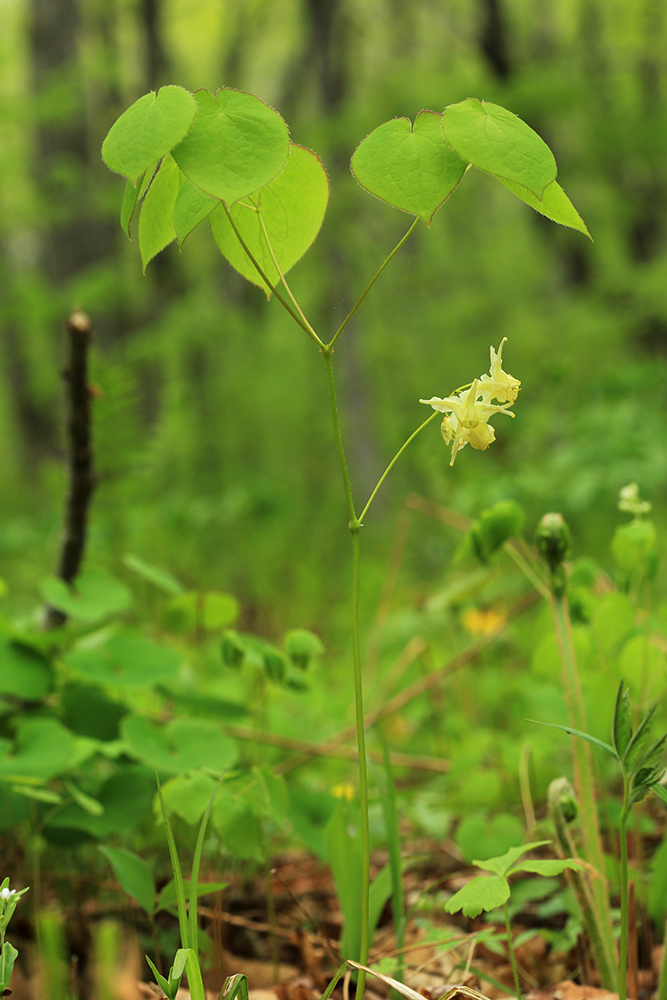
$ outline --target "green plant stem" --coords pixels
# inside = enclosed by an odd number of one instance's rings
[[[588,935],[596,964],[602,981],[615,982],[615,972],[603,940],[601,927],[594,908],[590,886],[590,882],[581,871],[568,869],[565,873],[566,879],[573,889],[582,915],[585,929]],[[562,793],[568,798],[574,795],[574,790],[565,777],[551,781],[548,792],[549,815],[552,819],[556,835],[556,848],[560,858],[576,857],[577,852],[568,827],[568,822],[563,812]]]
[[[508,907],[507,902],[505,902],[504,907],[505,922],[506,926],[508,951],[510,959],[515,985],[517,1000],[521,1000],[521,992],[512,941]]]
[[[628,942],[628,912],[629,908],[628,889],[627,825],[627,821],[631,808],[629,801],[629,778],[624,775],[624,800],[620,820],[620,904],[621,902],[619,953],[619,973],[618,994],[619,1000],[626,1000],[627,992],[627,964]]]
[[[608,958],[605,964],[608,971],[614,970],[614,947],[608,896],[605,862],[601,839],[595,793],[591,751],[588,743],[572,737],[576,787],[580,805],[584,848],[586,857],[597,873],[591,884],[593,907]],[[563,670],[564,684],[571,726],[583,732],[587,731],[585,711],[572,639],[570,619],[566,595],[558,596],[551,593],[551,604],[557,641]],[[609,990],[615,990],[617,983],[605,981],[604,969],[599,968],[603,986]]]
[[[438,411],[434,411],[410,436],[405,442],[388,465],[372,492],[365,506],[359,516],[359,522],[363,525],[363,520],[375,497],[380,487],[390,471],[398,459],[408,446],[414,439],[433,419],[439,415]]]
[[[306,320],[301,318],[278,291],[269,279],[247,245],[240,233],[234,221],[228,208],[223,202],[223,206],[227,215],[228,220],[238,240],[249,259],[271,292],[291,316],[294,320],[304,331],[308,336],[322,348],[325,346],[323,342],[315,332]]]
[[[350,478],[345,457],[340,426],[334,380],[331,348],[323,348],[322,353],[325,362],[336,448],[339,459],[349,518],[349,526],[352,538],[353,565],[352,570],[352,642],[356,722],[361,820],[361,849],[362,859],[360,964],[367,965],[370,947],[369,918],[370,854],[370,840],[368,810],[368,785],[363,704],[363,696],[359,631],[360,547],[359,535],[361,524],[356,515]],[[359,970],[357,986],[357,999],[363,1000],[365,981],[365,971]]]
[[[275,267],[279,274],[289,298],[302,321],[303,327],[306,331],[316,343],[323,345],[323,343],[306,317],[301,307],[292,292],[290,287],[277,259],[266,228],[263,217],[260,210],[258,213],[260,225]]]
[[[332,349],[343,331],[353,317],[363,301],[375,283],[389,263],[401,248],[415,229],[420,219],[415,218],[414,222],[396,246],[387,257],[366,287],[361,295],[351,310],[343,321],[327,346],[328,349]]]

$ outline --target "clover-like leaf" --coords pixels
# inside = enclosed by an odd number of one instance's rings
[[[541,200],[529,189],[507,179],[499,177],[505,187],[540,214],[559,224],[579,231],[592,240],[589,232],[583,220],[574,207],[568,197],[555,180],[546,186]]]
[[[287,126],[279,114],[258,98],[240,91],[224,88],[215,96],[203,89],[193,94],[199,109],[192,128],[171,153],[185,175],[198,187],[207,194],[225,202],[228,207],[267,184],[281,171],[289,154],[289,134]]]
[[[537,842],[531,842],[527,844],[511,848],[504,855],[482,860],[472,860],[474,865],[487,871],[491,871],[500,875],[507,875],[513,867],[516,861],[524,854],[539,847],[549,844],[549,839]]]
[[[102,146],[102,156],[107,166],[112,170],[123,175],[135,186],[149,166],[159,160],[181,141],[192,124],[197,112],[197,104],[192,94],[179,86],[167,86],[160,89],[157,94],[153,92],[143,96],[124,112],[111,128]]]
[[[394,207],[420,218],[429,226],[435,213],[457,186],[466,170],[467,162],[455,153],[443,137],[441,127],[442,115],[428,110],[419,111],[413,126],[408,118],[396,118],[379,126],[364,139],[354,152],[351,162],[352,173],[360,185],[370,193]]]
[[[550,149],[534,130],[513,113],[497,105],[471,98],[445,108],[441,126],[446,140],[459,156],[476,167],[502,179],[522,185],[542,200],[545,187],[556,179],[557,168],[555,159]]]
[[[447,901],[445,908],[447,912],[452,913],[462,910],[466,917],[476,917],[480,912],[492,910],[502,905],[510,898],[510,887],[507,879],[500,875],[491,875],[489,876],[480,876],[473,879]]]
[[[230,208],[230,215],[243,240],[274,287],[281,280],[276,261],[284,275],[297,262],[315,240],[325,215],[329,192],[328,178],[319,157],[308,149],[292,144],[286,167],[269,185]],[[257,271],[240,243],[223,207],[219,206],[209,217],[212,234],[219,249],[233,267],[249,280],[263,288],[268,298],[270,290]]]

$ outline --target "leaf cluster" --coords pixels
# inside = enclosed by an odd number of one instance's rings
[[[143,266],[176,238],[181,247],[189,234],[207,218],[219,250],[236,270],[269,294],[311,245],[322,226],[330,194],[326,171],[317,154],[291,142],[287,125],[279,114],[255,96],[225,87],[214,94],[202,89],[192,94],[179,86],[166,86],[139,99],[113,125],[101,147],[106,166],[128,178],[121,210],[121,226],[130,236],[130,223],[140,203],[139,244]],[[500,106],[472,98],[447,107],[442,113],[423,109],[413,121],[398,117],[379,126],[359,144],[352,157],[351,170],[361,187],[388,204],[415,216],[430,226],[435,212],[451,195],[471,166],[493,175],[514,194],[549,219],[589,235],[586,226],[556,181],[557,166],[550,148],[524,121]]]
[[[580,869],[580,864],[572,859],[529,859],[519,860],[525,853],[550,843],[550,841],[540,841],[509,849],[504,855],[482,861],[472,860],[474,865],[494,874],[475,877],[449,899],[445,906],[446,912],[453,913],[461,910],[465,916],[473,918],[483,911],[489,911],[506,904],[510,897],[510,876],[519,872],[533,873],[545,877],[553,877],[560,874],[567,869]]]

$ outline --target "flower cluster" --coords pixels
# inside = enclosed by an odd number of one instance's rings
[[[452,444],[450,467],[454,462],[458,451],[469,442],[474,449],[485,450],[495,439],[495,430],[487,421],[496,413],[503,413],[514,418],[510,408],[518,396],[520,381],[502,370],[502,348],[507,338],[503,338],[497,352],[490,347],[490,372],[474,380],[471,385],[446,398],[434,397],[420,401],[445,414],[441,426],[442,435],[447,444]]]

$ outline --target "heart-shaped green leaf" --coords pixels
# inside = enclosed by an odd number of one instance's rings
[[[230,214],[244,241],[274,287],[281,279],[273,255],[284,275],[297,262],[315,240],[324,218],[328,201],[329,187],[326,171],[316,154],[298,145],[291,145],[287,165],[275,180],[231,209]],[[249,280],[263,288],[268,297],[271,291],[260,276],[239,242],[222,205],[209,216],[211,230],[219,249],[233,267]]]
[[[504,185],[514,194],[539,213],[557,223],[570,228],[576,229],[592,239],[586,226],[566,194],[556,181],[552,181],[544,190],[542,200],[538,199],[533,193],[526,188],[503,178],[499,178]]]
[[[173,223],[173,212],[179,189],[181,175],[178,166],[172,157],[168,154],[164,157],[160,168],[146,194],[142,205],[138,229],[139,245],[144,273],[150,260],[176,238],[176,234]]]
[[[123,175],[136,186],[143,172],[167,153],[185,136],[197,113],[197,104],[192,94],[179,86],[165,86],[156,94],[152,92],[142,97],[123,113],[110,130],[102,146],[102,157],[110,169]]]
[[[443,134],[449,144],[461,157],[474,166],[498,177],[521,185],[529,190],[541,200],[546,186],[555,180],[557,172],[555,158],[547,145],[529,126],[514,114],[497,105],[471,98],[445,108],[442,120]]]
[[[413,126],[408,118],[396,118],[379,126],[363,140],[354,152],[351,162],[352,173],[363,188],[394,207],[419,217],[429,226],[435,213],[456,187],[464,174],[467,163],[444,141],[441,128],[442,115],[425,109],[417,115]]]
[[[202,221],[208,217],[215,208],[219,206],[219,200],[206,194],[193,184],[188,178],[183,175],[181,185],[173,212],[173,223],[180,246],[182,246],[187,237]]]
[[[216,96],[203,89],[194,93],[198,108],[198,113],[193,126],[183,140],[171,151],[174,158],[186,176],[205,193],[223,201],[229,206],[265,185],[277,175],[286,162],[289,152],[289,134],[287,126],[279,114],[259,99],[247,93],[229,89],[221,89]]]

